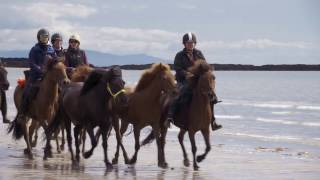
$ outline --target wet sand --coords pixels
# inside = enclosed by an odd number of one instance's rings
[[[320,175],[320,157],[315,154],[309,154],[309,152],[296,152],[287,148],[273,148],[261,147],[251,148],[236,146],[234,140],[226,139],[222,133],[222,130],[211,135],[212,149],[205,160],[201,163],[199,163],[200,171],[193,171],[192,167],[184,167],[182,163],[182,154],[179,143],[176,137],[177,132],[171,130],[168,134],[166,149],[166,158],[169,165],[169,169],[162,169],[157,167],[156,152],[156,145],[155,143],[142,147],[139,153],[137,164],[133,166],[125,165],[122,157],[112,171],[106,171],[103,160],[102,147],[99,145],[90,159],[82,159],[78,168],[72,165],[68,151],[66,150],[60,154],[56,153],[54,140],[52,141],[54,157],[46,161],[42,160],[44,143],[40,141],[37,146],[33,151],[35,156],[34,160],[28,160],[23,153],[25,146],[24,140],[16,141],[12,140],[10,136],[5,134],[5,130],[8,125],[0,124],[0,179],[106,179],[207,179],[319,179]],[[124,139],[125,146],[130,156],[133,154],[134,145],[132,134]],[[115,136],[112,134],[109,139],[109,158],[112,159],[115,148]],[[198,152],[202,153],[205,148],[200,136],[197,136]],[[185,144],[191,161],[192,156],[188,138],[186,136]],[[145,129],[143,135],[147,133],[149,129]]]

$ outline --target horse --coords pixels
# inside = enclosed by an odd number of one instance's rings
[[[184,135],[188,130],[190,142],[192,146],[193,160],[193,164],[194,170],[200,169],[196,162],[200,162],[205,159],[206,156],[211,149],[210,140],[210,126],[213,109],[211,109],[210,102],[212,96],[215,91],[215,77],[212,73],[211,66],[204,61],[201,60],[196,62],[193,66],[188,69],[188,73],[187,80],[193,91],[192,99],[189,105],[185,104],[180,107],[178,112],[174,116],[173,122],[176,126],[180,128],[178,136],[179,142],[183,151],[184,163],[185,166],[189,166],[189,160],[183,143]],[[201,131],[205,141],[206,146],[205,153],[201,155],[197,156],[196,155],[197,148],[195,143],[195,139],[194,134],[199,131]],[[176,95],[168,95],[163,97],[165,102],[162,110],[163,117],[167,115],[169,107]],[[147,138],[142,141],[142,145],[150,143],[155,138],[151,132],[147,137]],[[182,123],[186,123],[187,122],[186,126]]]
[[[18,118],[19,112],[13,122],[10,125],[8,129],[8,133],[13,132],[13,138],[17,140],[24,136],[27,147],[23,152],[28,155],[29,159],[33,159],[32,149],[31,142],[31,137],[35,128],[30,127],[30,132],[28,126],[28,120],[32,119],[33,125],[38,123],[45,129],[48,123],[50,122],[55,111],[58,94],[58,90],[59,84],[64,83],[64,84],[69,83],[69,79],[67,78],[66,69],[65,65],[60,61],[49,59],[45,65],[45,71],[43,79],[39,83],[39,91],[36,96],[29,105],[27,113],[25,118]],[[15,106],[19,109],[21,101],[24,87],[18,85],[15,89],[14,94],[14,98]]]
[[[165,159],[164,147],[165,143],[165,139],[167,131],[167,127],[163,123],[164,119],[162,118],[161,113],[162,104],[161,100],[164,95],[173,91],[176,89],[176,86],[174,77],[170,70],[169,65],[161,64],[153,64],[152,67],[144,72],[133,92],[128,94],[128,106],[124,112],[119,115],[122,120],[121,129],[121,134],[123,134],[127,128],[129,123],[133,124],[133,129],[135,141],[135,152],[131,159],[130,158],[129,164],[135,164],[137,160],[137,155],[140,148],[140,141],[139,143],[140,133],[141,129],[145,127],[150,125],[152,128],[157,142],[158,154],[158,167],[166,168],[168,165]],[[113,160],[115,164],[118,160],[119,150],[119,146],[117,146],[117,151]],[[115,125],[116,132],[118,131]]]
[[[83,82],[87,79],[89,75],[93,70],[93,68],[88,65],[84,64],[85,65],[81,65],[76,68],[72,71],[71,78],[70,77],[71,82]]]
[[[206,156],[211,149],[210,140],[210,125],[213,111],[210,105],[210,100],[215,90],[215,77],[212,72],[212,69],[210,65],[204,61],[198,61],[193,66],[188,69],[190,73],[187,77],[189,84],[192,89],[193,93],[192,99],[189,105],[182,106],[178,112],[174,117],[174,121],[178,122],[182,122],[182,119],[186,119],[187,125],[186,129],[180,127],[180,131],[178,135],[179,142],[183,151],[184,163],[185,166],[189,166],[189,161],[183,142],[184,134],[188,131],[190,141],[192,146],[193,160],[193,167],[195,171],[199,169],[197,162],[200,162],[205,159]],[[195,141],[195,132],[201,131],[205,141],[206,147],[205,151],[202,155],[196,156],[197,149]]]
[[[97,125],[101,130],[103,140],[103,144],[106,168],[111,170],[112,166],[108,159],[107,152],[107,135],[111,128],[110,110],[108,108],[108,101],[112,99],[120,104],[127,104],[126,96],[123,95],[124,82],[122,79],[121,71],[119,67],[114,67],[109,70],[101,69],[96,69],[90,73],[88,78],[83,85],[81,83],[71,84],[62,90],[61,96],[59,100],[59,108],[54,119],[47,129],[46,134],[47,140],[44,159],[51,156],[50,135],[58,128],[61,123],[64,123],[67,133],[67,140],[72,162],[78,164],[80,160],[79,137],[80,131],[85,128],[90,137],[92,146],[91,149],[83,154],[84,158],[89,158],[92,154],[94,149],[97,145],[97,142],[94,136],[94,129]],[[72,147],[71,128],[71,123],[75,124],[74,133],[76,152],[75,159]]]
[[[10,120],[8,120],[6,114],[7,116],[7,108],[6,95],[5,91],[7,91],[10,85],[8,80],[7,77],[8,72],[6,70],[3,65],[0,65],[0,107],[3,119],[3,123],[10,123]]]

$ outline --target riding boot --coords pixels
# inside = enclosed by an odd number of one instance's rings
[[[217,104],[218,102],[217,98],[215,94],[214,93],[211,101],[210,104],[212,110],[212,114],[211,125],[212,131],[214,131],[222,128],[222,125],[217,124],[216,121],[214,110],[214,104]]]
[[[3,119],[3,123],[10,123],[10,121],[7,117],[7,105],[6,94],[4,90],[1,90],[1,98],[2,96],[1,101],[1,110]]]

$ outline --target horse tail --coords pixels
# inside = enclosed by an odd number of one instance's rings
[[[7,132],[8,134],[12,132],[12,135],[13,139],[17,140],[21,139],[24,134],[24,129],[22,124],[18,122],[18,115],[17,115],[14,120],[14,121],[11,122],[8,128]]]
[[[155,138],[153,130],[151,131],[150,131],[149,135],[141,142],[141,146],[142,146],[152,143]]]
[[[53,117],[52,121],[48,126],[46,130],[46,135],[50,135],[54,132],[56,132],[60,128],[63,123],[63,107],[62,109],[61,104],[59,104],[59,106],[56,112]]]

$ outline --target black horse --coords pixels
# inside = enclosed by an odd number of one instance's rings
[[[66,128],[69,150],[71,154],[71,158],[73,162],[78,163],[80,159],[79,155],[80,151],[79,146],[79,136],[82,129],[86,129],[91,139],[92,148],[83,154],[84,158],[89,158],[92,154],[94,149],[97,145],[97,141],[94,136],[94,128],[98,126],[101,130],[103,140],[103,144],[106,169],[112,168],[112,166],[108,159],[107,152],[107,136],[112,127],[112,122],[110,108],[108,107],[108,103],[113,97],[113,101],[117,101],[121,104],[127,104],[127,99],[123,92],[124,84],[122,77],[121,71],[119,67],[114,67],[109,70],[101,69],[97,69],[91,72],[84,84],[80,83],[70,84],[63,89],[59,101],[59,107],[55,117],[46,131],[47,143],[46,145],[44,159],[51,156],[50,137],[53,132],[58,128],[60,124],[64,123]],[[74,125],[74,133],[76,152],[76,160],[74,157],[72,148],[71,127],[71,121]]]
[[[10,123],[10,120],[8,120],[7,115],[7,106],[6,95],[5,91],[8,90],[8,89],[10,85],[8,81],[7,76],[8,73],[0,61],[0,107],[3,119],[3,123]]]

